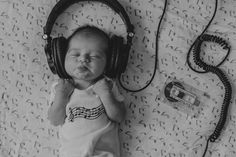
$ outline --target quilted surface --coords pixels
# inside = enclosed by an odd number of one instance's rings
[[[191,44],[204,28],[213,14],[215,1],[193,0],[169,0],[167,12],[163,21],[159,38],[158,61],[157,74],[149,87],[139,93],[129,93],[121,88],[121,92],[126,98],[125,102],[127,111],[127,116],[125,120],[120,126],[121,144],[123,157],[200,157],[205,147],[207,137],[212,133],[219,118],[220,111],[224,89],[218,78],[212,74],[198,74],[190,70],[186,63],[186,56]],[[52,8],[56,4],[56,0],[0,0],[0,95],[0,157],[58,157],[58,129],[50,125],[47,116],[48,103],[51,83],[58,78],[52,74],[48,66],[44,52],[44,42],[42,38],[43,32],[43,27]],[[153,72],[155,57],[155,39],[156,31],[164,5],[164,0],[119,0],[126,10],[135,28],[135,34],[127,68],[123,76],[123,83],[127,88],[136,89],[145,85],[150,79]],[[66,38],[77,26],[89,23],[95,25],[109,33],[126,36],[125,26],[119,16],[108,7],[101,3],[81,2],[70,7],[57,19],[53,29],[52,35],[57,36],[63,34]],[[174,109],[156,98],[168,76],[173,76],[209,94],[211,98],[206,102],[204,110],[201,110],[199,118],[188,117],[186,114]],[[234,91],[236,83],[236,21],[236,0],[221,0],[218,5],[217,14],[207,33],[221,36],[230,42],[232,50],[228,58],[220,68],[224,70],[232,83]],[[218,141],[209,145],[208,157],[236,157],[236,99],[234,98],[231,104],[226,125]],[[205,49],[204,60],[209,63],[216,64],[224,57],[225,53],[217,46],[213,44],[206,44]]]

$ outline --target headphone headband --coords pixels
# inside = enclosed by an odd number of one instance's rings
[[[50,35],[55,21],[56,21],[57,17],[71,5],[78,2],[87,1],[91,1],[95,2],[97,1],[103,3],[107,5],[111,8],[116,12],[117,12],[122,19],[125,24],[126,24],[127,34],[127,45],[131,46],[131,42],[133,35],[134,37],[133,29],[134,31],[134,26],[132,25],[128,16],[125,10],[120,3],[116,0],[60,0],[53,8],[44,27],[44,32],[43,39],[48,41],[49,40],[51,39]]]
[[[49,66],[51,70],[54,74],[58,74],[62,78],[70,78],[70,76],[66,73],[64,65],[64,61],[66,52],[67,44],[68,40],[64,37],[57,37],[52,39],[51,34],[52,29],[55,22],[57,18],[61,14],[71,5],[78,2],[89,1],[95,2],[97,1],[105,4],[118,14],[122,19],[126,27],[127,36],[126,44],[123,43],[123,38],[115,35],[111,36],[112,46],[111,50],[112,58],[110,63],[110,60],[107,64],[106,73],[107,76],[114,78],[122,73],[125,69],[128,61],[129,51],[131,47],[132,43],[132,39],[134,35],[133,31],[134,27],[131,23],[129,18],[125,10],[120,3],[116,0],[60,0],[53,8],[48,17],[46,24],[43,28],[44,34],[42,37],[46,42],[44,49],[46,54]]]

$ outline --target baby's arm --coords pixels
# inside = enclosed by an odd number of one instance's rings
[[[70,96],[73,91],[74,87],[73,86],[70,82],[66,80],[60,79],[58,83],[55,88],[55,92],[56,90],[55,96],[53,102],[50,107],[48,111],[48,118],[52,125],[56,126],[64,124],[65,119],[66,115],[66,106],[69,100]]]
[[[113,83],[110,81],[106,79],[102,79],[104,80],[101,80],[95,84],[94,90],[96,93],[100,98],[103,103],[104,106],[108,117],[112,120],[118,122],[118,123],[124,120],[126,112],[125,107],[123,101],[118,101],[115,97],[112,91],[112,87]]]

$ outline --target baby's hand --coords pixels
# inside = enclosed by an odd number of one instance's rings
[[[57,93],[60,97],[65,98],[69,98],[69,97],[73,91],[74,89],[74,87],[71,80],[60,79],[58,83],[55,88],[56,92],[56,95]]]
[[[112,81],[105,78],[101,80],[96,83],[93,88],[94,92],[98,95],[100,95],[110,93],[111,89],[112,91],[112,85],[113,87]]]

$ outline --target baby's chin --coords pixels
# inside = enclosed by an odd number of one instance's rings
[[[90,76],[90,74],[86,73],[76,73],[73,75],[75,79],[79,79],[84,80],[88,79]]]

